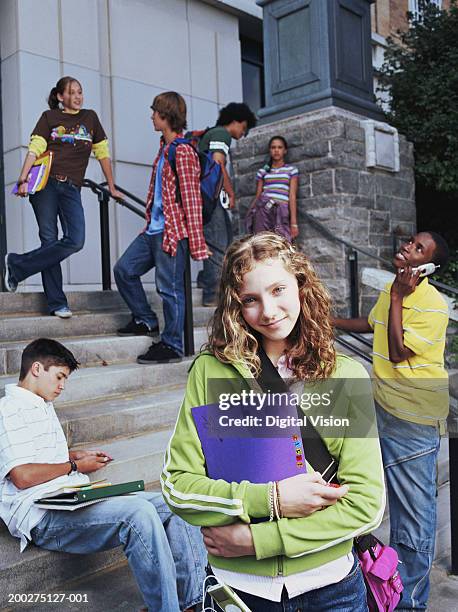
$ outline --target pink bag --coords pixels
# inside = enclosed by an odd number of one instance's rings
[[[397,552],[392,547],[384,545],[370,533],[355,539],[355,547],[361,566],[366,586],[368,607],[370,612],[392,612],[400,601],[403,585],[397,568],[399,561]]]

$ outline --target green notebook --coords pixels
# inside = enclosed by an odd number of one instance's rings
[[[86,487],[82,487],[77,491],[57,494],[51,493],[39,499],[34,501],[35,505],[42,508],[53,509],[66,509],[71,510],[104,500],[110,497],[123,495],[144,490],[144,481],[140,480],[112,485],[92,487],[89,483]]]

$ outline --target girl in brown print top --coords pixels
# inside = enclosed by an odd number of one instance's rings
[[[107,181],[111,195],[115,198],[121,198],[122,194],[115,189],[107,138],[95,111],[83,108],[83,93],[81,83],[73,77],[67,76],[60,79],[50,92],[48,100],[50,110],[44,111],[32,132],[27,154],[17,184],[17,194],[22,197],[29,197],[38,225],[41,244],[38,248],[23,254],[7,253],[5,260],[5,286],[11,292],[16,291],[18,283],[41,271],[43,285],[48,304],[49,313],[66,319],[72,316],[63,290],[62,273],[60,262],[83,248],[85,237],[85,223],[80,191],[91,152],[93,151],[100,164]],[[44,189],[28,195],[28,175],[36,158],[47,150],[54,153],[50,176]],[[62,238],[58,238],[58,218],[62,229]]]

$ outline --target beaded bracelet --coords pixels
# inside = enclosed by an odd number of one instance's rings
[[[279,520],[284,517],[283,516],[281,509],[281,502],[279,486],[279,481],[275,481],[276,500],[277,502],[276,512],[277,516],[277,520]]]
[[[268,484],[268,497],[270,513],[269,516],[269,520],[271,523],[274,519],[274,492],[275,488],[274,487],[274,483],[270,481]]]
[[[277,491],[276,492],[275,482],[273,485],[273,501],[274,515],[274,519],[277,520],[278,520],[278,510]]]

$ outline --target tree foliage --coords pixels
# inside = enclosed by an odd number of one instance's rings
[[[414,143],[417,182],[441,192],[458,193],[458,9],[457,0],[452,0],[449,11],[439,10],[435,5],[424,0],[420,18],[409,15],[411,28],[404,32],[398,32],[399,42],[389,38],[380,77],[380,90],[388,93],[391,108],[386,119]]]

